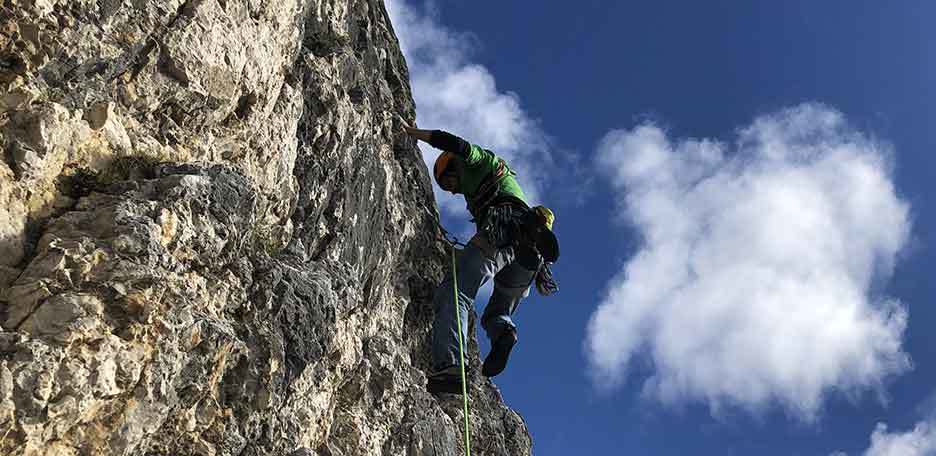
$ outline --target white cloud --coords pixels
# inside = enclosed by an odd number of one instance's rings
[[[623,383],[636,358],[650,360],[652,372],[644,384],[644,393],[671,405],[693,400],[707,403],[715,415],[723,406],[736,406],[755,413],[774,403],[807,422],[816,418],[826,393],[836,391],[852,396],[871,389],[883,395],[883,381],[910,368],[910,361],[901,345],[908,313],[899,301],[870,292],[873,284],[888,278],[896,256],[910,236],[909,206],[897,196],[889,176],[888,147],[851,130],[840,113],[820,105],[808,104],[757,119],[750,127],[740,130],[735,144],[693,139],[672,141],[663,130],[651,124],[608,133],[600,143],[598,162],[619,193],[623,218],[642,235],[642,246],[608,285],[607,294],[590,320],[586,348],[596,386],[605,390]]]
[[[917,424],[913,431],[902,433],[889,433],[886,425],[882,423],[878,424],[871,437],[871,446],[863,455],[868,456],[931,456],[936,455],[936,423],[925,421]]]
[[[547,147],[548,139],[537,123],[522,108],[516,93],[499,91],[492,75],[485,67],[469,61],[474,40],[471,35],[454,31],[439,24],[431,3],[425,6],[425,12],[418,10],[402,0],[394,0],[385,2],[409,68],[412,89],[420,128],[447,130],[502,156],[518,171],[518,177],[528,197],[534,201],[538,199],[553,163]],[[441,191],[435,187],[441,206],[451,212],[464,212],[464,200]],[[439,152],[427,145],[421,143],[420,147],[430,169]]]

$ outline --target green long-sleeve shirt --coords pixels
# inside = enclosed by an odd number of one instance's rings
[[[473,216],[477,217],[482,214],[476,213],[484,208],[472,208],[472,202],[477,196],[478,189],[487,178],[498,170],[502,160],[507,174],[498,181],[495,200],[505,197],[515,198],[528,205],[527,200],[517,180],[513,171],[507,164],[505,160],[492,152],[479,146],[469,143],[463,139],[444,131],[434,130],[429,141],[432,146],[438,149],[454,153],[463,163],[462,171],[459,176],[459,189],[464,195]]]

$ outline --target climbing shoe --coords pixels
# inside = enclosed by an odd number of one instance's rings
[[[510,352],[518,339],[516,330],[512,328],[504,329],[502,334],[493,343],[490,351],[483,364],[482,373],[484,376],[491,377],[498,375],[505,369]]]
[[[445,393],[450,394],[462,394],[462,387],[460,371],[457,366],[453,366],[431,373],[428,375],[427,389],[430,393],[435,394]]]

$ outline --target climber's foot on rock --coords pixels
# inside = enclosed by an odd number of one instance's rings
[[[508,328],[502,333],[492,345],[491,350],[485,359],[482,369],[483,376],[492,377],[498,375],[505,369],[511,351],[518,339],[516,330],[512,328]]]
[[[431,373],[428,378],[427,389],[431,394],[462,394],[462,387],[460,371],[457,366],[453,366]]]

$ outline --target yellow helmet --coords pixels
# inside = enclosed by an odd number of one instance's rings
[[[543,206],[537,206],[532,208],[543,221],[544,225],[551,230],[555,219],[554,213],[548,208]]]

